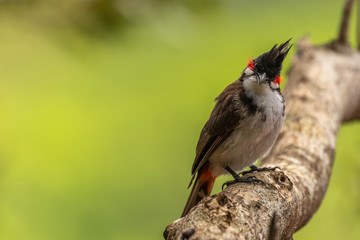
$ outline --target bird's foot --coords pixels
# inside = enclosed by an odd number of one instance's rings
[[[258,167],[254,165],[251,165],[250,168],[250,170],[244,171],[240,173],[240,174],[244,176],[244,175],[254,172],[269,171],[275,171],[277,169],[281,170],[280,169],[279,167]]]
[[[225,188],[223,187],[227,187],[233,184],[242,182],[245,183],[262,183],[264,182],[260,180],[253,176],[245,177],[241,177],[237,175],[237,177],[233,180],[225,182],[222,186],[222,190]]]

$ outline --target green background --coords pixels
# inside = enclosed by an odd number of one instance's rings
[[[121,239],[161,239],[164,228],[180,216],[189,192],[186,188],[190,178],[190,171],[199,134],[214,104],[214,98],[230,83],[239,77],[249,57],[254,57],[268,50],[276,43],[280,43],[292,37],[294,42],[304,35],[310,35],[315,45],[327,42],[336,37],[343,1],[234,1],[189,1],[131,0],[23,1],[0,2],[0,240]],[[335,164],[328,191],[322,205],[310,223],[295,235],[294,239],[360,239],[360,123],[350,123],[340,130]],[[285,61],[284,76],[291,63],[296,46]],[[221,185],[228,177],[219,177],[213,192],[218,192]],[[355,27],[353,23],[351,31],[353,37]]]

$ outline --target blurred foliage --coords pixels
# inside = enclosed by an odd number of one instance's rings
[[[0,239],[8,240],[119,239],[160,239],[165,226],[180,216],[189,193],[186,189],[190,176],[190,170],[199,133],[213,106],[213,100],[221,90],[239,76],[249,56],[254,57],[292,36],[294,41],[308,32],[317,45],[328,41],[336,35],[342,1],[239,1],[235,0],[213,1],[175,1],[139,1],[84,1],[21,0],[0,2],[0,235]],[[310,223],[296,235],[294,239],[356,239],[360,234],[360,184],[360,124],[345,125],[340,132],[334,171],[324,202]],[[222,183],[228,177],[220,177],[213,192],[219,191]],[[284,76],[292,60],[290,55],[285,62]]]
[[[15,8],[19,11],[19,8],[31,15],[38,15],[42,22],[45,18],[50,26],[58,25],[63,26],[71,25],[75,26],[81,30],[90,33],[95,33],[107,31],[132,23],[137,23],[148,19],[160,13],[164,8],[179,7],[183,7],[192,11],[199,11],[215,6],[218,0],[200,0],[196,1],[188,0],[14,0],[4,0],[0,2],[0,8],[6,11],[10,8]]]

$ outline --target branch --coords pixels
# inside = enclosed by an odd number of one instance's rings
[[[348,38],[348,34],[349,22],[352,8],[354,0],[347,0],[345,4],[343,12],[343,16],[339,32],[338,43],[344,46],[345,46],[349,45]]]
[[[292,239],[292,235],[309,221],[320,205],[327,188],[334,161],[337,133],[342,123],[355,120],[360,118],[360,54],[348,48],[341,48],[334,50],[334,44],[313,47],[306,38],[298,42],[298,50],[293,60],[284,94],[287,103],[286,112],[287,117],[277,141],[269,156],[263,160],[261,166],[266,167],[278,166],[282,170],[252,173],[244,176],[252,176],[261,181],[250,183],[239,183],[230,186],[220,193],[205,198],[189,212],[186,216],[175,221],[166,228],[163,236],[167,239],[245,239],[282,240]]]
[[[327,46],[313,47],[302,40],[289,73],[289,81],[283,93],[287,103],[287,117],[283,129],[269,157],[262,162],[262,166],[279,166],[282,171],[266,172],[257,172],[250,174],[263,182],[254,184],[240,183],[230,186],[218,194],[205,198],[183,218],[179,219],[168,226],[165,232],[166,239],[185,239],[189,237],[193,239],[267,239],[271,234],[269,228],[271,224],[273,215],[276,214],[276,239],[291,239],[294,232],[306,224],[319,207],[326,191],[334,159],[337,132],[342,122],[358,119],[360,110],[360,55],[356,52],[340,52],[332,50]]]
[[[357,3],[357,27],[356,25],[357,29],[357,49],[360,50],[360,0],[358,0]]]

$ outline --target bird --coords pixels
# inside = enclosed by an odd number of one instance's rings
[[[285,117],[285,101],[280,90],[282,64],[292,46],[288,44],[291,39],[279,45],[275,44],[270,50],[253,59],[249,58],[248,62],[240,77],[224,89],[216,99],[216,103],[209,117],[200,134],[196,149],[196,154],[191,172],[192,176],[188,189],[195,179],[191,192],[181,216],[182,218],[203,198],[210,195],[216,178],[221,175],[231,174],[235,179],[224,184],[228,185],[244,180],[235,171],[240,171],[250,166],[250,171],[271,170],[276,168],[260,168],[253,165],[260,159],[266,157],[272,148],[282,128]]]

